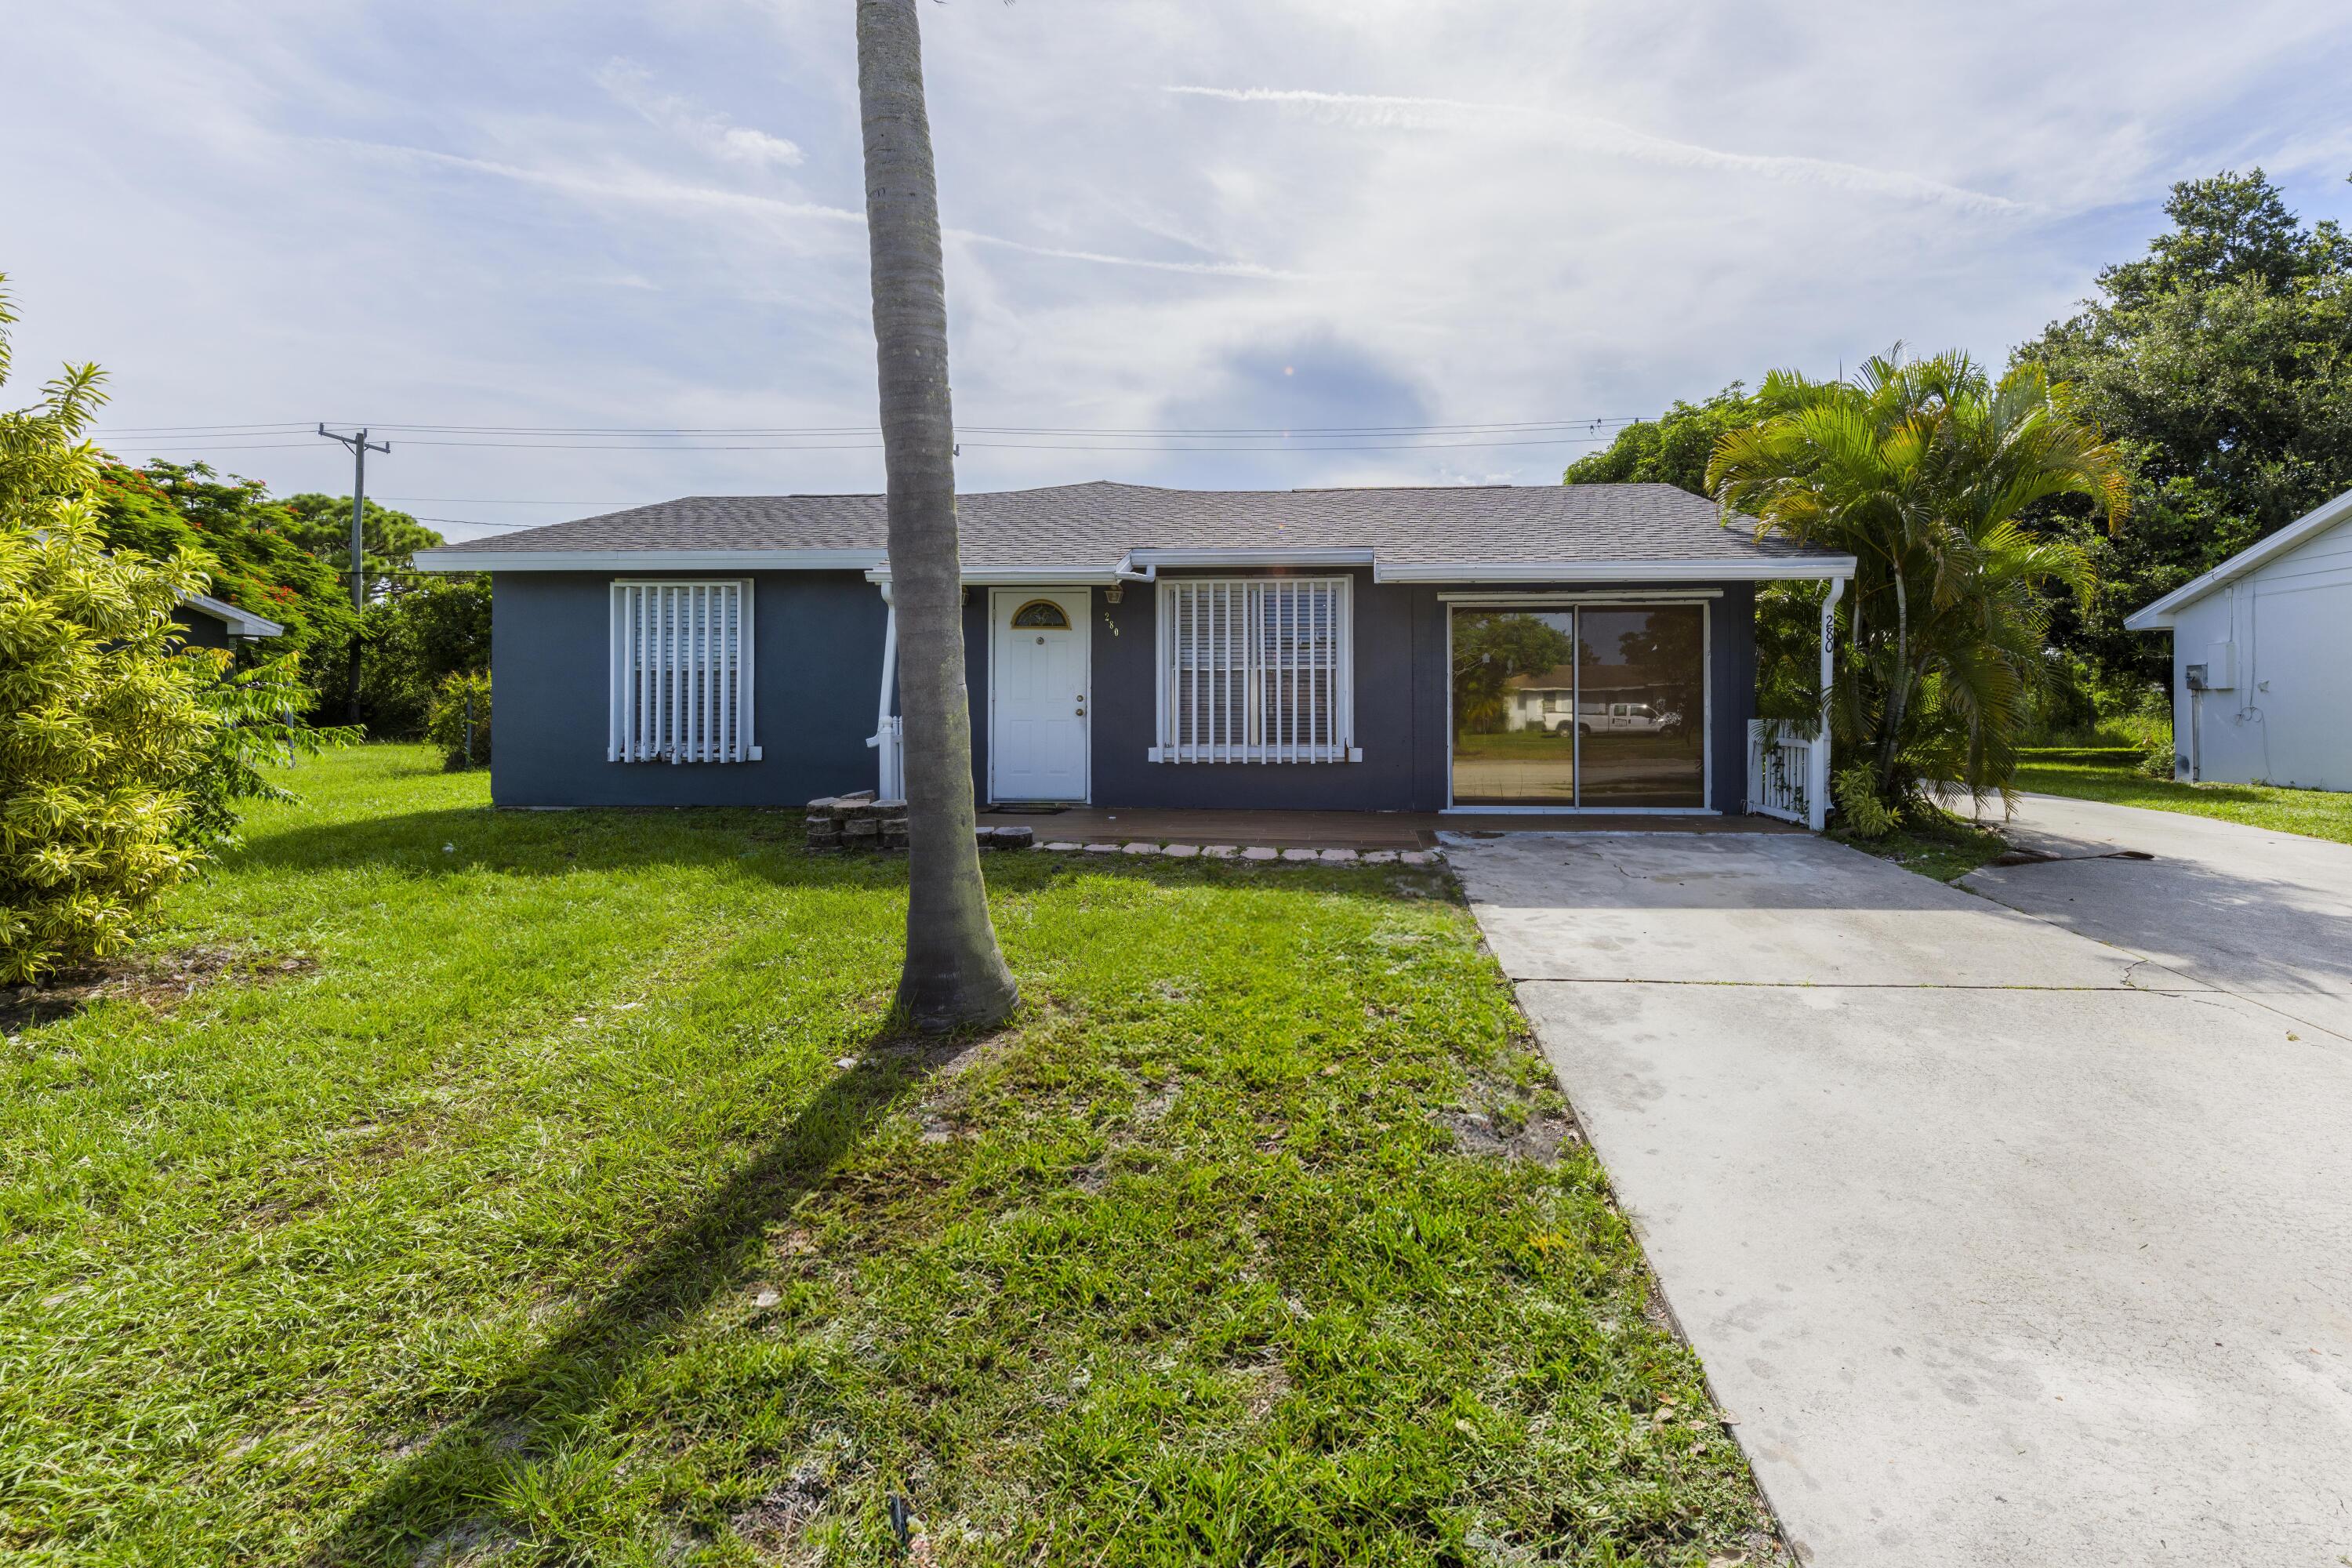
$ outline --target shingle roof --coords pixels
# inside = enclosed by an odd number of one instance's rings
[[[1748,526],[1724,526],[1712,502],[1664,484],[1330,489],[1284,490],[1186,490],[1100,482],[959,496],[960,531],[966,571],[1045,566],[1112,567],[1131,551],[1371,550],[1382,566],[1700,562],[1749,564],[1826,559],[1823,553],[1778,540],[1756,541]],[[431,565],[463,571],[466,556],[540,552],[860,551],[882,552],[887,535],[884,498],[878,495],[689,497],[435,550]]]

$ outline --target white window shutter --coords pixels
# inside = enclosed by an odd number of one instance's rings
[[[1160,734],[1151,760],[1174,763],[1321,763],[1361,760],[1354,745],[1352,718],[1350,583],[1348,578],[1173,579],[1160,585]]]
[[[761,760],[754,731],[751,585],[749,581],[614,581],[611,592],[608,760],[616,762],[732,763]]]

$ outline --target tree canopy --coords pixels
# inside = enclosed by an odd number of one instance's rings
[[[1576,460],[1563,472],[1564,483],[1664,483],[1706,496],[1706,468],[1717,444],[1727,433],[1753,425],[1762,416],[1756,397],[1746,391],[1743,383],[1736,382],[1696,405],[1677,400],[1657,421],[1637,420],[1620,430],[1609,447]]]
[[[371,498],[364,502],[362,531],[363,555],[372,596],[389,576],[412,573],[415,552],[445,543],[443,536],[405,513],[388,509]],[[288,498],[282,504],[289,519],[285,532],[299,546],[341,574],[349,573],[351,498],[306,491]]]
[[[2134,526],[2108,540],[2083,508],[2064,509],[2061,523],[2086,550],[2103,585],[2083,608],[2056,605],[2055,640],[2088,655],[2107,676],[2168,679],[2164,640],[2123,630],[2122,618],[2352,486],[2352,242],[2333,220],[2305,226],[2260,169],[2176,184],[2165,209],[2174,226],[2150,242],[2146,256],[2105,268],[2080,311],[2018,349],[2015,359],[2069,384],[2078,411],[2116,442],[2135,466]]]
[[[334,567],[302,548],[285,504],[273,500],[261,481],[217,475],[208,465],[155,460],[139,468],[110,463],[99,472],[100,525],[110,548],[133,550],[158,561],[183,552],[200,552],[210,560],[208,594],[286,626],[272,651],[299,653],[314,672],[324,671],[352,637],[358,620]]]

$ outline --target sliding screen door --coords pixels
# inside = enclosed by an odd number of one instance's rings
[[[1594,605],[1548,609],[1456,609],[1452,613],[1453,797],[1454,805],[1616,809],[1702,807],[1705,801],[1705,609],[1698,605]]]

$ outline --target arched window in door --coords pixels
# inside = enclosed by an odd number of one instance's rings
[[[1024,603],[1013,614],[1011,624],[1014,628],[1069,629],[1070,623],[1065,610],[1052,600],[1037,599]]]

